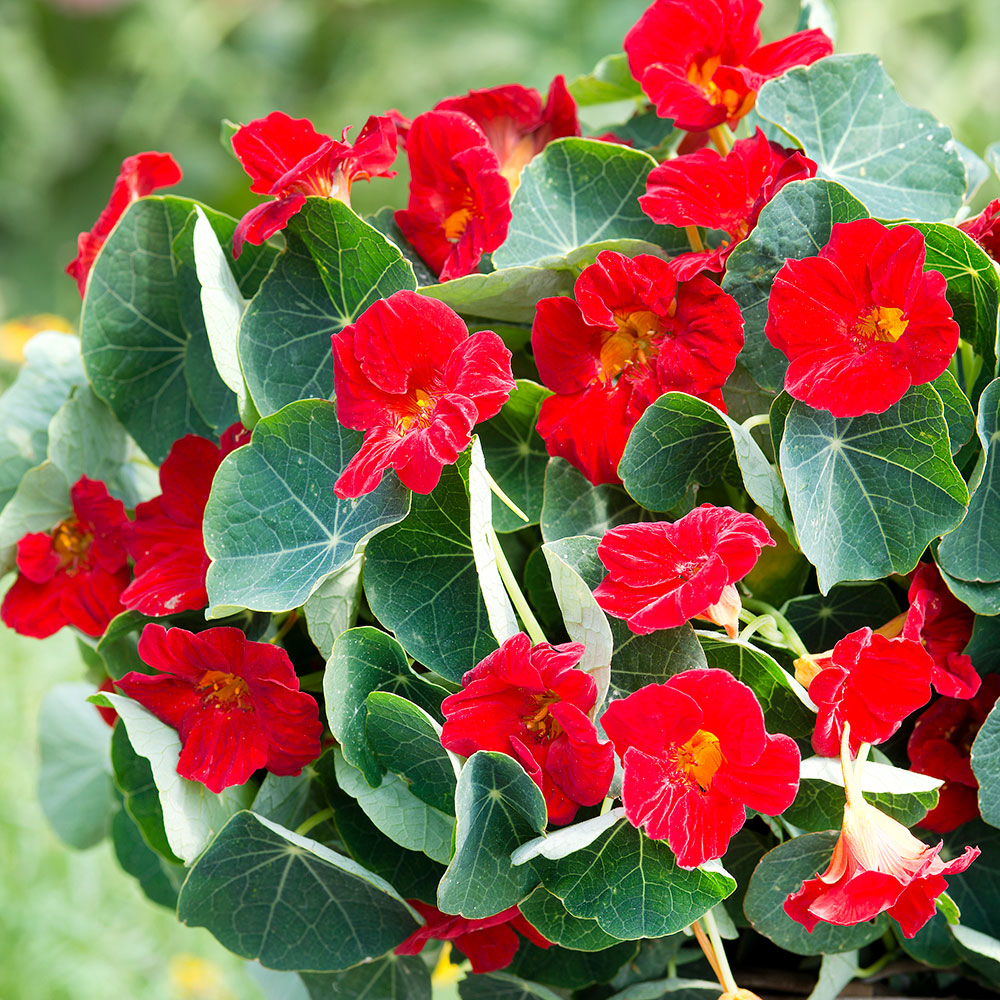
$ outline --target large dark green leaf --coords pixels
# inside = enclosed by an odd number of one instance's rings
[[[41,762],[38,783],[39,800],[46,817],[60,838],[70,846],[79,849],[91,847],[107,836],[115,806],[109,752],[111,732],[93,705],[85,699],[94,692],[92,686],[83,681],[57,685],[43,699],[39,719],[39,738]]]
[[[642,510],[621,487],[614,485],[593,486],[572,464],[561,458],[552,458],[547,465],[544,482],[544,496],[540,522],[543,538],[549,542],[576,535],[592,535],[599,538],[609,529],[622,524],[635,522],[641,519]]]
[[[376,300],[403,289],[417,288],[412,268],[393,243],[361,219],[345,204],[335,199],[309,198],[304,208],[292,219],[285,233],[286,248],[248,306],[240,327],[239,355],[253,401],[262,415],[274,413],[289,402],[312,397],[331,398],[334,389],[331,336],[353,321]]]
[[[455,801],[458,822],[455,841],[455,854],[439,886],[438,905],[444,912],[460,914],[471,919],[491,916],[520,902],[538,882],[531,865],[513,866],[510,855],[517,847],[545,829],[547,812],[542,793],[516,760],[502,753],[479,751],[468,760],[460,775]]]
[[[49,423],[66,401],[72,387],[86,384],[79,339],[68,334],[48,331],[34,336],[24,347],[24,362],[14,382],[0,397],[0,509],[9,501],[22,477],[28,470],[44,461],[47,455]]]
[[[798,67],[765,84],[757,94],[756,111],[798,141],[806,155],[817,162],[817,176],[843,184],[877,217],[890,219],[907,218],[935,221],[953,217],[961,205],[966,185],[965,169],[949,130],[928,113],[902,102],[877,55],[834,55],[807,67]]]
[[[701,641],[709,667],[724,669],[753,690],[762,706],[768,730],[785,733],[796,738],[808,738],[815,726],[815,715],[794,692],[790,678],[772,657],[747,643],[730,641],[702,636]]]
[[[236,420],[236,397],[221,380],[212,361],[200,303],[200,287],[193,263],[182,262],[174,255],[174,244],[194,210],[194,202],[174,197],[150,197],[133,203],[119,222],[98,257],[90,277],[81,320],[83,356],[89,378],[97,394],[109,404],[120,421],[154,462],[162,462],[174,440],[188,433],[211,437]]]
[[[336,418],[335,407],[326,401],[304,399],[257,423],[250,445],[232,452],[218,469],[204,517],[205,546],[212,561],[207,578],[210,608],[233,606],[265,610],[285,610],[301,606],[325,577],[345,564],[372,534],[406,517],[410,493],[390,474],[374,491],[354,500],[338,500],[332,485],[359,446],[362,435],[343,426]]]
[[[626,488],[635,499],[650,510],[666,510],[674,506],[693,483],[708,483],[725,471],[733,453],[745,486],[751,498],[773,518],[791,538],[794,534],[785,506],[785,495],[781,481],[749,432],[709,403],[684,393],[671,392],[663,395],[647,409],[630,435],[619,469]]]
[[[595,983],[604,983],[611,979],[624,964],[634,957],[638,949],[638,943],[634,941],[614,941],[602,951],[586,951],[572,950],[556,945],[543,949],[528,942],[523,942],[513,961],[507,968],[508,972],[528,980],[563,989],[579,989]]]
[[[136,879],[144,894],[155,903],[171,910],[175,910],[180,886],[186,873],[182,865],[169,862],[149,846],[136,823],[124,809],[119,809],[115,814],[111,824],[111,839],[116,859],[123,870]]]
[[[925,270],[933,269],[942,273],[948,282],[947,297],[961,330],[962,339],[973,345],[990,370],[995,366],[998,312],[1000,308],[1000,280],[993,260],[973,239],[954,226],[943,223],[922,223],[915,226],[925,235],[927,251]]]
[[[565,948],[581,952],[595,952],[620,944],[619,940],[602,930],[595,919],[575,917],[566,909],[561,900],[539,885],[519,906],[522,914],[548,940]]]
[[[913,386],[901,400],[883,413],[839,419],[795,401],[789,412],[780,449],[780,463],[802,551],[816,567],[819,587],[824,593],[839,581],[876,579],[912,569],[928,544],[937,536],[954,528],[962,519],[968,499],[967,489],[951,458],[948,433],[940,397],[930,385]]]
[[[492,972],[467,976],[458,983],[458,992],[461,1000],[563,1000],[561,995],[538,983],[527,982],[506,972]]]
[[[976,417],[969,400],[950,371],[947,369],[931,383],[941,397],[946,421],[948,425],[951,450],[953,455],[957,455],[972,436],[976,425]]]
[[[514,391],[498,414],[477,428],[488,470],[502,490],[529,517],[526,523],[496,497],[492,499],[493,528],[498,532],[510,532],[538,522],[542,508],[546,468],[549,458],[543,441],[535,428],[542,403],[550,391],[529,380],[518,380]]]
[[[421,294],[440,300],[463,315],[489,320],[513,323],[532,323],[538,301],[545,297],[571,294],[575,274],[571,270],[534,266],[504,267],[487,274],[474,273],[438,284],[420,287]]]
[[[844,583],[833,587],[827,595],[809,594],[789,600],[781,610],[809,650],[818,652],[830,649],[844,636],[862,627],[878,628],[896,616],[901,609],[887,584],[881,583]]]
[[[953,577],[973,583],[994,583],[1000,580],[1000,520],[997,516],[997,505],[1000,500],[1000,450],[996,446],[1000,433],[1000,378],[989,384],[980,396],[977,432],[983,447],[985,459],[980,480],[971,493],[968,512],[963,522],[943,539],[938,549],[938,560],[943,570]]]
[[[771,390],[781,390],[788,362],[784,355],[770,344],[764,333],[768,315],[768,299],[775,275],[788,258],[800,259],[816,255],[828,241],[834,224],[868,217],[868,209],[842,186],[823,179],[814,179],[788,185],[780,190],[762,210],[754,230],[734,250],[727,261],[722,287],[738,301],[745,320],[745,346],[739,358],[760,385]]]
[[[1000,827],[1000,709],[994,708],[990,713],[979,732],[972,747],[972,764],[973,772],[979,785],[978,797],[980,810],[983,820],[995,827]]]
[[[394,638],[377,629],[364,627],[347,630],[337,640],[324,676],[324,696],[329,727],[341,746],[345,759],[362,771],[370,785],[377,786],[386,770],[379,761],[367,737],[367,698],[374,691],[385,691],[402,696],[433,714],[438,714],[445,691],[421,679],[409,666],[404,650]]]
[[[994,583],[978,583],[960,580],[943,571],[941,571],[942,578],[953,595],[968,606],[976,615],[993,616],[1000,614],[1000,582]]]
[[[1000,939],[1000,830],[976,819],[962,824],[954,831],[945,835],[942,854],[945,859],[952,859],[962,854],[968,845],[979,847],[982,853],[968,871],[948,878],[948,893],[961,912],[961,924]]]
[[[556,861],[536,859],[532,861],[548,891],[559,898],[573,916],[594,920],[605,933],[623,940],[665,936],[689,925],[735,889],[735,880],[720,872],[703,869],[687,871],[677,867],[674,854],[664,841],[649,840],[638,830],[623,820],[588,846]]]
[[[243,957],[257,959],[267,967],[287,970],[340,971],[387,953],[419,926],[410,909],[385,881],[346,857],[249,812],[239,812],[229,821],[191,870],[179,896],[178,917],[184,924],[207,927],[225,946]]]
[[[414,495],[410,514],[405,520],[374,537],[366,548],[364,587],[372,612],[414,658],[450,680],[459,681],[463,674],[498,646],[489,627],[472,551],[468,494],[460,473],[454,466],[445,468],[438,486],[429,496]]]
[[[754,929],[788,951],[802,955],[832,954],[854,950],[877,939],[886,929],[888,919],[882,914],[874,920],[849,927],[842,927],[820,921],[811,933],[784,913],[783,905],[789,894],[799,891],[803,881],[826,869],[838,834],[833,832],[808,834],[786,841],[766,854],[754,872],[745,898],[744,909]]]
[[[388,770],[402,778],[414,795],[429,805],[446,813],[453,813],[458,767],[441,743],[441,727],[416,705],[393,693],[381,691],[368,695],[366,727],[369,741],[378,759]]]
[[[677,253],[688,247],[684,231],[654,224],[639,208],[638,196],[645,193],[646,178],[657,162],[645,153],[619,145],[578,138],[562,138],[551,143],[525,167],[511,204],[512,217],[505,243],[493,254],[493,264],[499,269],[525,265],[539,265],[552,268],[566,267],[573,252],[588,246],[588,256],[595,256],[600,246],[624,239],[646,241]]]
[[[432,990],[429,968],[419,956],[398,956],[391,953],[378,960],[340,973],[325,974],[310,972],[300,973],[309,995],[309,1000],[431,1000]]]

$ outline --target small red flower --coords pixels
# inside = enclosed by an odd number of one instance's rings
[[[677,674],[663,684],[650,684],[622,700],[612,701],[600,720],[624,766],[623,802],[628,820],[653,839],[666,839],[680,867],[691,869],[725,853],[732,836],[745,824],[747,807],[774,816],[790,806],[798,790],[800,755],[795,742],[787,735],[766,733],[762,710],[752,690],[721,669],[696,669]]]
[[[134,201],[160,188],[178,183],[182,177],[182,170],[170,154],[155,152],[145,152],[128,157],[123,161],[108,202],[90,231],[78,234],[78,256],[68,264],[66,271],[77,283],[81,298],[85,292],[87,279],[96,256],[120,218]]]
[[[905,937],[912,938],[934,915],[937,897],[948,888],[945,876],[964,871],[980,853],[978,848],[968,847],[960,857],[947,864],[939,859],[941,843],[934,847],[924,844],[899,823],[866,802],[859,792],[848,796],[841,835],[835,846],[830,864],[824,872],[804,882],[800,889],[784,902],[784,912],[811,932],[819,921],[841,926],[850,926],[870,920],[885,911],[899,923]]]
[[[104,483],[82,477],[70,490],[73,515],[61,521],[48,533],[34,533],[24,536],[17,544],[17,576],[0,607],[0,618],[19,634],[39,638],[48,637],[66,625],[72,625],[91,637],[100,637],[112,619],[124,610],[120,597],[130,578],[122,533],[128,522],[123,504],[110,496]]]
[[[176,771],[184,778],[200,782],[215,794],[230,786],[244,784],[255,771],[265,767],[276,775],[296,775],[320,754],[322,730],[316,700],[300,690],[297,675],[285,650],[271,643],[250,642],[239,628],[213,627],[200,633],[148,624],[137,643],[140,658],[160,673],[129,672],[115,683],[124,693],[178,732],[182,747]]]
[[[609,573],[593,593],[598,603],[608,614],[625,619],[631,631],[640,634],[677,627],[696,617],[724,626],[730,637],[736,637],[741,602],[734,584],[752,570],[764,546],[775,545],[764,524],[754,516],[705,503],[673,523],[657,522],[624,525],[607,531],[597,548],[598,555]]]
[[[513,389],[509,352],[495,332],[483,331],[470,336],[465,322],[445,304],[409,291],[401,291],[373,303],[356,321],[332,337],[338,419],[347,427],[367,432],[363,443],[333,486],[338,497],[356,497],[376,489],[386,468],[394,468],[402,482],[414,492],[428,494],[436,487],[444,465],[453,463],[470,442],[474,425],[497,414]]]
[[[542,382],[556,393],[543,401],[537,426],[550,454],[566,458],[595,484],[620,482],[617,470],[629,434],[647,407],[666,391],[685,391],[724,409],[720,389],[733,370],[743,343],[743,319],[736,302],[705,275],[679,282],[670,263],[648,254],[630,258],[613,251],[602,251],[594,264],[584,269],[574,285],[576,301],[564,296],[540,300],[532,329],[532,349]]]
[[[395,222],[420,256],[443,282],[475,271],[483,254],[497,249],[505,240],[510,219],[510,186],[500,170],[499,160],[481,129],[465,114],[449,111],[430,111],[416,117],[408,134],[407,151],[411,174],[408,208],[395,212]]]
[[[791,361],[785,377],[786,392],[810,406],[830,411],[836,418],[883,412],[902,397],[910,386],[928,383],[944,371],[958,347],[959,329],[945,295],[946,279],[937,271],[924,271],[925,237],[912,226],[902,225],[889,229],[871,218],[834,225],[829,242],[815,257],[787,261],[777,274],[770,292],[766,337]]]
[[[768,80],[778,76],[793,66],[810,64],[832,53],[832,41],[819,29],[800,32],[762,47],[757,22],[763,5],[757,0],[655,0],[625,37],[624,46],[632,73],[662,117],[673,119],[677,128],[699,132],[727,122],[731,127],[754,106],[758,89]]]
[[[433,110],[465,113],[479,126],[499,160],[501,174],[509,182],[511,194],[516,190],[523,167],[551,141],[563,137],[581,135],[576,105],[566,86],[564,76],[558,75],[552,80],[545,104],[538,90],[514,84],[492,88],[470,91],[466,96],[449,98],[438,103]]]
[[[971,747],[980,729],[1000,696],[1000,675],[987,673],[977,694],[969,699],[942,697],[929,706],[917,719],[907,747],[912,770],[945,780],[939,791],[939,802],[918,825],[938,833],[945,833],[980,815],[977,794],[978,784],[971,766]]]
[[[958,227],[979,244],[987,254],[995,260],[1000,259],[1000,199],[995,199],[989,203],[981,213],[959,224]]]
[[[122,595],[122,602],[129,608],[147,615],[156,616],[203,608],[207,603],[205,580],[210,561],[204,547],[202,522],[214,475],[225,456],[250,440],[250,432],[237,422],[224,433],[219,445],[197,435],[187,435],[174,443],[159,472],[161,495],[137,506],[135,520],[124,529],[124,543],[135,562],[134,579]]]
[[[882,743],[896,732],[905,718],[929,700],[933,660],[917,641],[904,638],[889,639],[865,627],[841,639],[835,646],[828,661],[824,658],[816,665],[821,667],[809,683],[808,694],[819,710],[811,745],[819,755],[838,756],[845,722],[850,724],[850,747],[854,753],[862,743]]]
[[[653,169],[647,179],[646,193],[639,198],[640,207],[654,222],[681,227],[693,226],[722,231],[725,235],[718,247],[699,252],[682,254],[671,262],[679,278],[687,278],[704,270],[715,272],[722,271],[731,252],[756,226],[761,210],[787,183],[815,177],[817,164],[800,152],[784,148],[768,140],[758,128],[753,138],[737,140],[725,157],[711,149],[702,149],[665,161]]]
[[[276,199],[257,206],[242,217],[233,235],[233,257],[240,257],[244,241],[258,246],[287,225],[288,220],[300,211],[309,195],[337,199],[350,205],[350,190],[354,181],[396,176],[391,168],[397,153],[396,125],[389,117],[370,116],[352,147],[346,140],[350,128],[345,128],[339,141],[316,131],[308,119],[293,119],[281,112],[275,111],[240,128],[232,137],[232,147],[243,168],[252,180],[251,191],[272,196]]]
[[[408,903],[424,917],[426,923],[393,950],[396,955],[417,955],[429,940],[451,941],[470,961],[473,973],[485,973],[505,968],[510,964],[520,945],[518,931],[534,944],[546,950],[552,945],[524,918],[517,905],[488,918],[472,920],[443,913],[434,906],[411,898]]]
[[[498,751],[516,758],[543,792],[551,823],[566,824],[573,819],[580,805],[595,805],[606,796],[615,767],[611,744],[600,741],[588,714],[594,708],[597,692],[593,678],[576,667],[585,650],[579,643],[533,645],[523,632],[507,640],[463,677],[463,690],[447,697],[441,705],[445,720],[441,737],[444,748],[467,757],[479,750]]]

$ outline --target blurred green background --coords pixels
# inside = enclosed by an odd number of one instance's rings
[[[558,71],[571,79],[620,46],[624,34],[647,4],[643,0],[9,0],[0,0],[0,322],[28,313],[55,312],[75,324],[80,302],[73,282],[63,274],[80,230],[88,229],[103,206],[123,157],[150,148],[172,151],[186,172],[178,191],[239,216],[256,202],[244,173],[218,140],[223,117],[242,122],[279,108],[331,134],[394,106],[412,117],[446,95],[514,81],[544,89]],[[106,844],[78,855],[64,850],[48,829],[35,800],[37,710],[42,696],[54,683],[83,675],[74,644],[67,635],[40,643],[0,632],[0,760],[0,1000],[88,1000],[113,996],[160,1000],[244,1000],[258,996],[241,965],[206,934],[179,926],[171,913],[156,909],[117,868]],[[931,110],[976,152],[1000,137],[1000,2],[996,0],[830,0],[839,28],[837,51],[874,51],[881,56],[905,100]],[[355,187],[354,205],[362,212],[405,201],[405,178]],[[790,33],[798,16],[798,0],[767,0],[762,25],[766,41]]]

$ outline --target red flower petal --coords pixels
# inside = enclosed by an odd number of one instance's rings
[[[308,119],[294,119],[278,110],[261,119],[256,119],[241,127],[232,137],[232,146],[237,158],[252,181],[250,190],[256,193],[270,194],[276,182],[303,159],[313,153],[331,138],[327,135],[318,133]]]
[[[233,258],[238,259],[246,242],[256,246],[262,245],[273,235],[286,227],[288,220],[304,208],[307,198],[302,194],[294,194],[261,204],[248,211],[239,221],[233,233]]]

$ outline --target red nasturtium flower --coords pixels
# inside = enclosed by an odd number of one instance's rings
[[[971,747],[980,729],[1000,696],[1000,675],[987,673],[977,694],[971,698],[941,697],[917,717],[907,748],[912,770],[942,779],[938,803],[918,825],[938,833],[945,833],[980,815],[978,800],[978,783],[971,767]]]
[[[110,496],[104,483],[82,477],[70,490],[73,514],[61,521],[48,533],[39,532],[26,535],[18,542],[16,559],[18,574],[0,606],[0,618],[19,634],[39,638],[49,637],[65,625],[72,625],[93,637],[101,636],[112,619],[124,610],[120,595],[130,580],[122,532],[128,521],[122,502]]]
[[[989,203],[981,213],[959,224],[959,228],[978,243],[994,260],[1000,260],[1000,199],[995,199]]]
[[[898,921],[905,937],[912,938],[934,915],[937,899],[948,887],[944,876],[964,871],[981,852],[975,847],[968,847],[960,857],[946,864],[938,857],[942,844],[932,847],[915,838],[907,828],[865,801],[860,789],[845,767],[847,794],[842,830],[827,870],[813,878],[804,881],[801,888],[786,898],[784,912],[811,932],[819,921],[841,926],[851,926],[869,920],[884,912]]]
[[[585,651],[580,643],[532,645],[528,636],[519,632],[463,676],[463,690],[447,697],[441,705],[445,719],[441,738],[444,748],[467,757],[479,750],[498,751],[516,758],[543,792],[551,823],[562,824],[572,821],[579,807],[598,804],[606,795],[615,769],[611,744],[601,741],[588,715],[594,707],[598,690],[592,677],[575,667]]]
[[[510,186],[501,172],[499,160],[479,126],[465,114],[451,111],[428,111],[414,120],[407,137],[407,152],[411,174],[408,207],[395,213],[395,222],[420,256],[442,281],[464,276],[476,270],[483,254],[497,249],[506,238],[510,217]]]
[[[787,735],[766,733],[762,710],[752,690],[722,669],[695,669],[675,675],[663,684],[649,684],[622,700],[612,701],[600,719],[624,767],[622,798],[628,820],[653,839],[666,839],[680,867],[691,869],[724,854],[733,835],[745,824],[747,807],[774,816],[793,802],[799,783],[800,755],[795,742]]]
[[[236,448],[250,442],[250,432],[237,422],[224,433],[219,444],[195,435],[186,435],[175,442],[159,471],[161,495],[137,506],[135,520],[126,525],[123,534],[128,553],[135,560],[134,579],[122,595],[124,606],[147,615],[156,616],[203,608],[207,603],[205,580],[210,561],[204,547],[202,523],[214,476],[223,458]]]
[[[725,236],[717,248],[682,254],[671,262],[679,277],[687,278],[704,270],[715,272],[722,271],[731,252],[755,227],[763,207],[789,182],[815,177],[817,164],[802,153],[769,141],[759,128],[753,138],[737,140],[724,157],[713,149],[703,149],[665,161],[653,169],[647,179],[646,193],[639,198],[640,207],[655,223],[684,227],[693,226],[725,232]]]
[[[473,973],[484,973],[505,968],[513,959],[520,945],[517,930],[534,944],[547,950],[551,944],[524,917],[516,905],[491,917],[471,920],[460,916],[445,914],[432,905],[411,898],[408,902],[427,922],[393,950],[396,955],[417,955],[429,940],[451,941],[470,961]]]
[[[624,44],[631,72],[657,109],[659,116],[673,119],[677,128],[692,131],[706,130],[726,122],[732,126],[754,107],[757,91],[768,80],[778,76],[793,66],[810,64],[832,53],[834,45],[821,29],[807,30],[763,46],[757,24],[763,5],[757,0],[655,0],[625,37]]]
[[[78,256],[66,267],[66,273],[76,280],[81,297],[85,292],[87,279],[96,256],[120,218],[134,201],[160,188],[178,183],[182,177],[182,170],[170,154],[150,151],[128,157],[123,161],[108,202],[90,231],[78,234]]]
[[[921,563],[912,574],[908,597],[910,608],[876,632],[891,638],[897,635],[920,642],[933,659],[931,682],[938,693],[950,698],[971,698],[979,688],[981,680],[969,656],[963,652],[971,637],[974,621],[974,613],[949,592],[935,563]]]
[[[437,485],[444,465],[453,463],[470,442],[473,426],[499,412],[514,386],[510,365],[511,354],[497,334],[487,330],[470,335],[465,322],[444,303],[405,290],[376,301],[354,322],[332,337],[338,419],[347,427],[366,432],[364,441],[333,486],[339,498],[357,497],[376,489],[385,470],[393,467],[403,483],[415,492],[427,494]]]
[[[623,525],[606,532],[597,548],[598,555],[609,573],[593,593],[598,603],[608,614],[625,619],[630,629],[639,634],[677,627],[696,617],[724,626],[731,637],[736,637],[741,602],[734,584],[752,570],[764,546],[775,544],[762,521],[752,515],[705,503],[673,523],[657,522]]]
[[[629,434],[649,405],[666,391],[683,391],[725,410],[720,389],[733,370],[743,343],[743,319],[736,301],[705,276],[679,282],[670,263],[648,254],[631,258],[613,251],[604,251],[577,278],[574,289],[576,301],[564,296],[541,299],[532,328],[532,351],[543,383],[556,393],[543,401],[537,427],[550,454],[567,459],[595,484],[621,482],[617,471]]]
[[[837,418],[884,412],[901,398],[910,386],[928,383],[944,371],[958,346],[959,329],[945,295],[947,280],[937,271],[923,271],[926,253],[924,236],[912,226],[902,225],[889,229],[872,218],[834,225],[829,242],[813,257],[787,261],[775,277],[769,297],[769,317],[764,331],[771,344],[789,358],[784,387],[791,396],[815,408],[828,410]]]
[[[845,721],[850,724],[850,744],[852,753],[863,743],[882,743],[896,732],[905,718],[929,700],[933,661],[917,640],[903,638],[890,639],[863,627],[841,639],[830,653],[813,660],[814,667],[820,668],[807,680],[809,696],[819,709],[811,744],[818,754],[831,757],[839,754]]]
[[[244,215],[236,227],[233,238],[234,257],[240,257],[244,241],[258,246],[287,225],[289,219],[300,211],[309,195],[337,199],[349,204],[351,186],[354,181],[396,176],[391,168],[397,153],[396,126],[388,116],[371,116],[352,145],[347,142],[348,127],[344,129],[341,140],[316,132],[309,119],[294,119],[281,112],[275,111],[240,128],[232,137],[233,150],[252,182],[250,190],[276,199],[257,206]]]
[[[301,690],[293,665],[284,649],[269,642],[250,642],[239,628],[216,627],[197,633],[148,623],[139,638],[139,658],[160,672],[153,674],[130,672],[115,682],[117,687],[169,726],[177,730],[182,746],[176,772],[185,778],[200,782],[216,794],[228,786],[244,784],[256,770],[265,767],[276,775],[296,775],[320,754],[322,729],[316,700]]]

